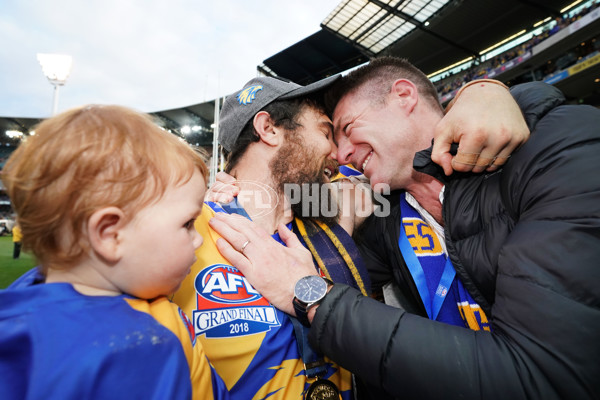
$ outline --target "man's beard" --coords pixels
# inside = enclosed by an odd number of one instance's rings
[[[331,188],[326,179],[324,173],[325,167],[329,168],[333,175],[337,169],[337,161],[326,159],[320,163],[313,149],[309,149],[300,134],[288,133],[286,137],[285,142],[271,161],[269,165],[276,190],[281,194],[290,194],[290,186],[286,189],[286,184],[292,184],[296,190],[295,194],[300,194],[300,200],[295,196],[294,202],[289,198],[293,215],[297,217],[312,219],[331,225],[337,223],[339,211],[331,192]]]

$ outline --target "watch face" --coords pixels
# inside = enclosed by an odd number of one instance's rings
[[[297,299],[305,303],[310,304],[323,298],[327,292],[327,285],[326,281],[322,278],[318,276],[307,276],[302,278],[296,283],[295,290],[295,295]]]

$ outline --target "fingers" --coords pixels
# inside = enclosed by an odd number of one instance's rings
[[[224,204],[229,203],[239,194],[240,189],[236,185],[236,179],[232,176],[222,171],[216,174],[215,181],[207,193],[206,192],[205,200]]]
[[[217,248],[222,255],[234,266],[240,270],[245,276],[252,275],[252,265],[250,261],[242,254],[236,250],[228,241],[222,238],[218,238],[216,242]]]
[[[237,223],[236,219],[230,217],[231,218],[222,218],[226,215],[222,213],[218,213],[209,221],[209,225],[231,245],[236,252],[239,252],[245,244],[245,251],[250,244],[245,242],[253,235],[241,232],[241,224]]]
[[[227,215],[223,213],[218,213],[209,222],[212,228],[223,237],[217,240],[217,248],[230,263],[241,271],[252,286],[274,306],[290,314],[294,313],[292,303],[295,282],[302,277],[316,272],[310,251],[303,247],[293,233],[283,225],[279,225],[279,234],[282,239],[289,247],[284,246],[277,242],[265,231],[246,218],[236,215]]]
[[[448,119],[442,119],[437,125],[434,134],[434,141],[431,158],[437,164],[443,168],[445,174],[448,176],[452,174],[453,170],[452,162],[453,158],[450,152],[451,145],[454,141],[451,126],[446,123]]]
[[[529,131],[520,109],[506,88],[501,85],[482,81],[465,89],[436,127],[432,160],[442,166],[447,176],[450,172],[447,163],[451,159],[451,165],[454,170],[462,172],[473,172],[492,171],[505,164],[509,156],[514,150],[528,139]],[[455,157],[449,156],[450,143],[459,143],[459,150]]]
[[[461,164],[471,166],[475,166],[479,157],[480,153],[479,152],[475,153],[471,153],[465,152],[459,150],[453,160],[454,163]]]
[[[485,170],[489,171],[493,171],[504,164],[510,156],[499,156],[487,157],[481,154],[465,153],[459,151],[452,161],[453,168],[458,171],[466,172],[471,171],[475,173],[481,172]]]
[[[217,191],[213,191],[211,187],[211,190],[207,191],[205,197],[205,201],[213,202],[217,203],[226,204],[232,202],[235,196],[229,193],[226,193]]]
[[[507,162],[510,157],[510,154],[504,155],[507,153],[503,152],[502,153],[498,155],[486,170],[486,171],[491,172],[496,170],[502,166]]]
[[[237,179],[222,170],[215,175],[215,180],[216,182],[220,182],[226,184],[235,184],[236,180]]]
[[[282,223],[278,227],[278,232],[280,237],[288,248],[304,248],[304,247],[297,237],[292,231],[288,229],[286,225]]]

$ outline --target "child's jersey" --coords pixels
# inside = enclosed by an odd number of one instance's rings
[[[209,228],[208,222],[215,213],[206,203],[195,227],[204,239],[204,243],[196,252],[198,259],[173,299],[191,317],[197,340],[202,343],[209,359],[225,382],[232,398],[242,400],[261,399],[301,400],[305,391],[314,380],[307,380],[292,323],[287,315],[274,307],[253,288],[241,273],[222,257],[216,247],[217,233]],[[327,365],[326,378],[333,382],[341,391],[343,399],[352,399],[351,374],[326,359]],[[213,203],[216,210],[225,211]]]
[[[128,399],[229,399],[227,389],[208,361],[200,344],[196,344],[189,320],[180,309],[164,297],[152,301],[142,300],[125,295],[117,296],[86,296],[79,293],[68,283],[33,283],[40,276],[35,268],[5,290],[0,291],[0,393],[3,400],[18,399]]]

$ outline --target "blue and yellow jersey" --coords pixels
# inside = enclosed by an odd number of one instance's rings
[[[195,344],[190,321],[180,309],[164,297],[149,301],[126,296],[86,296],[79,293],[68,283],[34,284],[37,271],[33,270],[8,289],[0,291],[0,372],[0,392],[4,399],[228,399],[229,395],[222,380],[218,376],[208,361],[200,344]]]
[[[338,168],[338,173],[330,179],[333,182],[344,178],[348,178],[354,176],[360,176],[364,175],[350,164],[346,164],[348,165],[340,165]]]
[[[303,399],[303,394],[313,380],[307,381],[292,323],[287,315],[274,307],[253,288],[241,273],[222,257],[216,247],[217,233],[209,227],[208,222],[216,212],[206,204],[196,223],[196,229],[204,238],[204,243],[197,251],[197,261],[173,299],[191,317],[197,340],[202,343],[207,355],[229,390],[232,398],[241,400],[262,399]],[[351,399],[351,374],[326,359],[328,367],[325,378],[335,383],[342,393],[343,399]]]

